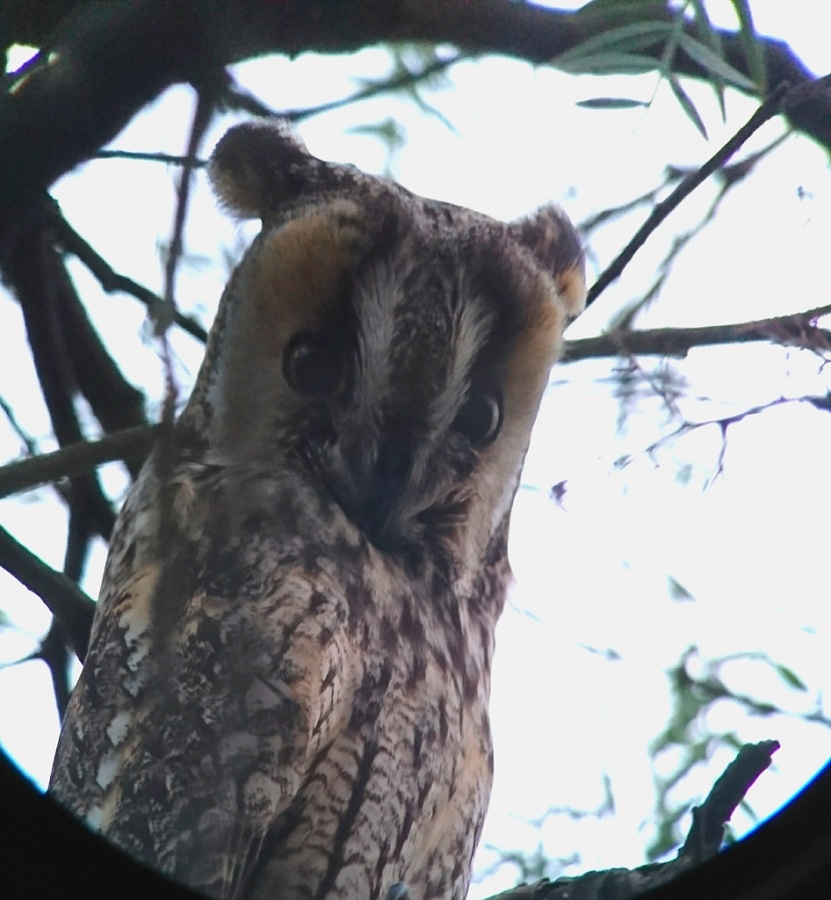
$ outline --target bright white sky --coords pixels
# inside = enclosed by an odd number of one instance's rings
[[[492,705],[498,775],[478,863],[483,870],[495,861],[487,845],[533,851],[540,842],[550,857],[581,854],[578,870],[642,863],[653,799],[648,745],[670,714],[667,670],[694,644],[705,658],[760,650],[799,673],[809,689],[791,691],[761,661],[737,662],[723,672],[732,689],[781,705],[795,715],[760,720],[727,701],[714,708],[706,725],[746,740],[778,738],[777,771],[764,776],[748,798],[759,815],[769,815],[831,756],[831,730],[797,719],[821,704],[826,686],[829,630],[825,512],[831,502],[827,463],[831,418],[801,403],[781,406],[730,428],[723,475],[714,477],[720,445],[719,428],[709,427],[663,444],[653,460],[644,449],[677,427],[659,398],[645,396],[623,434],[616,433],[618,406],[610,394],[608,361],[563,365],[553,373],[516,505],[511,551],[518,584],[499,630]],[[599,112],[576,108],[575,101],[595,96],[652,97],[657,78],[580,79],[498,58],[457,66],[449,87],[429,98],[455,126],[456,134],[407,105],[378,100],[311,120],[300,128],[312,152],[378,172],[388,160],[377,140],[347,129],[394,115],[406,126],[408,143],[392,161],[392,174],[410,189],[511,219],[554,197],[578,220],[657,186],[665,164],[695,166],[707,158],[753,111],[754,103],[730,93],[726,125],[707,87],[689,84],[711,136],[703,142],[662,85],[650,110]],[[737,321],[811,308],[829,302],[824,269],[831,233],[831,177],[824,152],[802,138],[791,138],[727,199],[718,218],[687,249],[643,327]],[[169,236],[174,172],[156,164],[98,161],[63,179],[53,191],[71,222],[117,269],[158,290],[162,279],[157,243]],[[706,420],[778,398],[823,393],[830,387],[819,357],[806,352],[754,346],[694,351],[677,367],[689,384],[676,406],[688,420]],[[40,785],[47,779],[58,727],[45,666],[34,661],[0,670],[0,741]],[[238,67],[239,81],[276,108],[302,107],[348,94],[354,77],[377,77],[388,70],[383,52],[370,50],[353,57],[263,61]],[[186,238],[194,260],[179,279],[179,305],[209,320],[226,277],[225,251],[238,255],[250,232],[222,220],[201,180]],[[105,339],[129,378],[159,397],[161,368],[138,304],[124,296],[105,297],[81,267],[72,266],[78,285]],[[695,224],[714,192],[706,185],[640,253],[628,272],[568,334],[573,338],[598,333],[621,305],[647,287],[675,232]],[[758,29],[786,40],[817,75],[831,71],[825,2],[752,0]],[[0,331],[4,336],[2,395],[14,408],[23,427],[50,449],[48,419],[38,396],[17,306],[1,303]],[[52,566],[61,566],[65,529],[62,507],[45,490],[0,503],[0,521]],[[182,152],[192,104],[188,91],[172,90],[120,135],[113,147]],[[15,625],[0,633],[0,660],[11,662],[29,654],[49,622],[40,602],[0,571],[0,605]],[[592,809],[603,802],[603,776],[611,778],[617,815],[599,820],[551,816],[540,829],[530,823],[552,806]],[[678,788],[677,797],[702,798],[731,756],[727,751],[717,754]],[[591,248],[604,265],[632,234],[644,211],[599,235]],[[182,384],[188,384],[200,360],[199,346],[185,335],[176,335]],[[514,883],[516,873],[507,866],[470,893],[480,898]],[[0,461],[20,455],[20,442],[0,417]],[[105,552],[97,547],[84,587],[96,594]],[[759,149],[783,131],[773,121],[748,146]],[[126,482],[116,466],[105,471],[106,486],[118,494]],[[561,507],[547,499],[549,487],[564,480],[568,487]],[[707,3],[714,18],[730,26],[729,3]],[[670,598],[670,577],[694,598],[680,603]],[[739,834],[753,821],[741,812],[733,820]],[[612,663],[593,650],[615,650],[620,658]],[[613,463],[626,454],[634,461],[622,470]],[[665,775],[673,761],[662,757],[658,765]]]

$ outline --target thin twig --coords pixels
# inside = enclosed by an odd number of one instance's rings
[[[382,82],[369,85],[347,97],[321,104],[317,106],[301,110],[288,111],[280,114],[286,117],[289,121],[298,122],[320,114],[341,108],[388,92],[392,92],[413,85],[434,75],[445,71],[452,66],[466,58],[466,54],[460,53],[448,59],[436,60],[417,73],[405,72],[396,75]]]
[[[683,179],[664,201],[656,205],[644,223],[622,251],[602,273],[588,292],[587,305],[592,303],[610,284],[616,280],[649,236],[689,194],[712,174],[725,165],[734,154],[765,122],[779,113],[788,105],[788,96],[792,89],[785,81],[774,88],[768,97],[745,124],[712,156],[695,172]],[[824,89],[826,79],[818,79],[809,86],[814,90]],[[800,102],[804,102],[805,97],[802,93]]]
[[[68,642],[62,626],[57,617],[53,616],[50,626],[46,634],[40,642],[38,648],[30,655],[29,659],[42,661],[48,668],[50,675],[59,718],[61,721],[65,716],[71,692],[70,672],[69,667],[70,658]]]
[[[616,466],[622,468],[641,456],[646,456],[653,459],[656,452],[668,443],[704,427],[716,425],[720,430],[722,439],[713,474],[708,480],[710,484],[723,472],[727,446],[727,433],[730,427],[746,419],[754,417],[776,407],[794,404],[807,403],[817,409],[824,410],[829,409],[829,397],[807,395],[794,397],[780,397],[769,402],[755,406],[725,417],[694,421],[685,420],[676,429],[653,442],[640,452],[623,456],[616,462]]]
[[[93,154],[91,158],[104,160],[113,159],[135,161],[155,162],[169,165],[182,166],[188,164],[188,157],[184,155],[172,154],[156,151],[132,151],[113,149],[102,149]],[[193,159],[190,164],[195,168],[206,168],[209,160],[202,159]]]
[[[29,454],[33,455],[37,453],[37,442],[29,435],[25,431],[19,423],[11,406],[4,398],[0,397],[0,406],[8,421],[11,428],[17,435],[20,440],[25,446]]]
[[[95,604],[70,578],[47,565],[0,526],[0,565],[27,588],[38,595],[53,615],[59,619],[79,659],[83,662],[86,654]]]
[[[183,252],[184,240],[184,230],[193,178],[197,161],[197,151],[211,120],[216,107],[216,85],[206,84],[197,89],[197,104],[190,130],[185,163],[179,174],[177,189],[177,200],[173,231],[168,248],[165,270],[165,287],[163,305],[159,308],[155,323],[155,333],[159,336],[163,336],[171,322],[175,321],[177,310],[175,299],[175,284],[177,269]],[[172,374],[169,368],[168,375]]]
[[[150,317],[156,317],[163,304],[162,298],[132,279],[114,271],[107,261],[76,231],[56,208],[53,220],[56,231],[56,236],[62,248],[80,260],[98,281],[106,293],[121,292],[132,296],[146,306]],[[207,338],[207,332],[196,320],[176,310],[173,317],[174,323],[203,344]]]
[[[158,426],[143,426],[112,433],[98,440],[75,443],[56,451],[14,461],[0,467],[0,498],[65,478],[76,477],[90,472],[104,463],[116,461],[128,461],[139,463],[148,455],[158,433]]]

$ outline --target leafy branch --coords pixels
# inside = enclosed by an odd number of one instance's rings
[[[814,81],[810,86],[803,85],[792,87],[786,83],[780,83],[743,126],[699,168],[682,180],[666,199],[656,205],[644,223],[614,260],[601,274],[588,292],[587,305],[595,301],[606,288],[620,276],[627,265],[647,239],[682,201],[712,174],[724,166],[740,147],[767,121],[783,109],[797,107],[814,95],[826,93],[831,85],[831,74]]]
[[[0,108],[0,128],[5,136],[0,152],[0,206],[12,210],[48,187],[54,180],[107,144],[136,112],[172,84],[185,81],[200,84],[211,70],[268,53],[295,53],[299,51],[347,52],[377,41],[453,43],[464,52],[505,54],[544,65],[590,38],[627,23],[675,22],[676,13],[668,4],[592,3],[573,14],[502,0],[477,0],[475,13],[468,0],[427,0],[418,4],[390,3],[386,0],[347,0],[335,5],[318,0],[289,15],[289,4],[216,3],[209,18],[199,13],[198,6],[137,1],[106,4],[77,4],[75,18],[54,41],[53,53],[17,83]],[[807,83],[812,77],[781,41],[757,40],[763,61],[771,91],[784,81],[794,85]],[[802,106],[785,109],[793,125],[831,149],[831,96],[817,94]],[[752,80],[754,76],[747,55],[748,35],[717,31],[726,65]],[[684,53],[675,61],[675,73],[712,81],[713,71]],[[17,11],[9,17],[7,40],[25,40],[29,21]],[[611,58],[603,71],[610,75],[621,70]],[[695,39],[695,23],[683,27]]]

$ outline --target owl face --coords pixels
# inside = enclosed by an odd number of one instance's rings
[[[325,494],[378,550],[390,554],[436,542],[455,554],[482,553],[497,530],[506,523],[534,417],[565,325],[582,303],[582,266],[579,244],[563,215],[551,209],[511,226],[454,206],[417,198],[395,185],[314,159],[277,128],[259,125],[235,129],[219,144],[211,173],[220,197],[240,214],[257,213],[265,226],[228,285],[193,403],[207,435],[208,457],[222,464],[253,464],[290,472]],[[234,140],[243,129],[246,141]]]

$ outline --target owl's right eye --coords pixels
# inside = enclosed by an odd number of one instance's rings
[[[502,406],[501,397],[498,392],[479,391],[471,394],[458,413],[455,424],[457,429],[475,446],[484,447],[493,441],[497,435],[502,425]]]
[[[283,356],[283,373],[287,382],[298,394],[308,397],[321,397],[337,393],[343,385],[345,377],[345,365],[342,353],[327,339],[311,332],[304,331],[297,334],[289,341]]]

